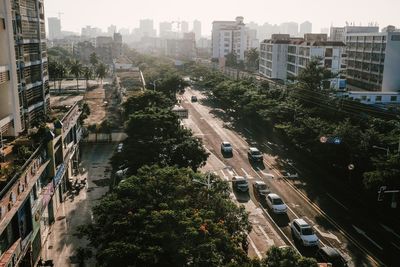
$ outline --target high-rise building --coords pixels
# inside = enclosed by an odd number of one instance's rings
[[[172,23],[170,22],[160,22],[159,25],[159,37],[164,38],[166,38],[170,36],[172,31]]]
[[[117,33],[117,27],[114,25],[110,25],[107,29],[107,35],[112,36],[116,33]]]
[[[189,23],[186,21],[181,21],[181,32],[184,33],[188,33],[189,31]]]
[[[200,40],[198,39],[202,38],[202,26],[200,21],[196,20],[194,20],[193,23],[193,31],[195,34],[195,35],[196,40]]]
[[[156,35],[156,31],[154,28],[153,20],[149,19],[144,19],[139,21],[139,33],[140,37],[155,37]]]
[[[45,18],[44,17],[43,2],[39,0],[28,0],[24,1],[24,6],[16,4],[12,4],[13,1],[7,0],[0,0],[0,16],[3,16],[0,34],[0,128],[4,134],[14,136],[27,129],[37,122],[44,121],[49,110],[50,101],[49,99],[48,66],[46,47]]]
[[[397,92],[400,90],[400,77],[399,73],[400,65],[400,32],[372,32],[368,33],[346,33],[346,39],[347,69],[346,74],[349,85],[362,89],[370,91]]]
[[[312,33],[312,23],[308,21],[306,21],[300,24],[300,35],[303,36],[303,35],[308,33]]]
[[[222,58],[231,53],[236,54],[238,60],[244,60],[245,55],[245,51],[248,50],[248,28],[244,25],[244,17],[238,16],[235,21],[214,21],[212,27],[212,58],[217,59]]]
[[[49,31],[48,36],[50,40],[53,40],[61,37],[61,22],[59,18],[53,17],[49,17],[48,20],[48,29]]]
[[[280,33],[284,34],[288,34],[292,36],[298,36],[299,33],[298,28],[298,23],[294,22],[284,22],[286,23],[282,23],[279,25],[280,31]]]
[[[368,33],[379,32],[379,27],[377,26],[357,26],[347,25],[349,26],[341,27],[331,27],[330,30],[330,35],[329,39],[332,41],[339,41],[346,42],[346,35],[352,33]]]

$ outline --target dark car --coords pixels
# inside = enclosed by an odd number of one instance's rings
[[[240,191],[243,192],[247,192],[249,189],[248,182],[246,178],[242,176],[234,176],[232,180],[232,185],[234,190]]]
[[[324,263],[328,263],[332,264],[332,267],[346,267],[348,266],[345,260],[342,256],[337,249],[327,246],[320,248],[316,254],[315,258],[316,258],[318,262]]]
[[[251,161],[260,162],[263,160],[263,155],[261,151],[254,147],[250,147],[248,150],[248,156]]]
[[[197,102],[198,101],[197,96],[193,96],[195,95],[191,96],[191,102]]]

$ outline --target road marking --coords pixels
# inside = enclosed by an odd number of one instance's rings
[[[263,228],[259,225],[258,226],[258,227],[261,232],[264,236],[269,246],[273,246],[275,244],[273,240],[268,236]]]
[[[361,235],[362,235],[367,239],[373,244],[381,250],[383,250],[383,248],[373,240],[373,239],[366,235],[365,231],[353,225],[352,226],[356,231],[358,233]]]
[[[222,172],[223,178],[223,179],[228,181],[229,179],[225,174],[222,169],[221,171],[220,169],[221,174]]]
[[[329,232],[324,232],[318,228],[320,226],[318,225],[314,225],[314,227],[316,230],[316,231],[320,233],[320,235],[326,238],[334,239],[335,240],[340,244],[341,244],[341,242],[338,238],[337,236],[332,233],[328,231]]]
[[[249,178],[249,174],[246,172],[244,168],[241,168],[241,169],[247,178],[248,176]]]
[[[392,242],[391,243],[392,245],[399,250],[400,250],[400,246],[399,246],[396,244]]]
[[[394,235],[398,238],[400,238],[400,235],[399,235],[392,229],[385,225],[381,223],[380,225],[383,227],[381,228],[383,228],[387,231],[393,234]]]
[[[339,201],[331,195],[328,193],[325,194],[339,205],[348,211],[349,211],[349,209]]]
[[[247,235],[250,245],[252,246],[256,253],[259,259],[262,259],[262,256],[260,252],[255,245],[253,241],[250,237],[251,236]]]
[[[287,207],[293,214],[296,218],[300,218],[289,206],[288,204]]]

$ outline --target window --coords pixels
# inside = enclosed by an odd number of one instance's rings
[[[392,102],[396,102],[397,100],[397,96],[391,96],[390,101]]]
[[[2,22],[3,28],[5,31],[6,27],[6,23],[4,18],[2,18],[1,20]]]
[[[326,48],[325,53],[325,57],[332,57],[333,53],[333,49],[331,48]]]
[[[381,102],[382,100],[382,96],[376,96],[375,101],[377,102]]]

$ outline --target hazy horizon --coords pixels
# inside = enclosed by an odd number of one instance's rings
[[[343,0],[330,1],[322,0],[318,1],[308,0],[297,1],[291,0],[276,2],[261,0],[249,0],[240,5],[227,0],[212,1],[208,0],[196,1],[186,0],[176,0],[162,1],[150,0],[133,3],[129,0],[113,0],[110,7],[110,1],[100,0],[87,0],[83,1],[71,0],[44,0],[46,17],[58,17],[58,12],[62,12],[61,16],[62,30],[80,33],[82,27],[88,25],[101,28],[104,32],[112,24],[116,25],[118,29],[123,28],[131,29],[138,27],[140,19],[153,19],[155,28],[158,33],[160,21],[188,21],[190,30],[192,22],[197,19],[202,22],[202,35],[211,35],[211,23],[215,20],[233,20],[237,16],[243,16],[246,24],[250,22],[255,22],[261,25],[265,23],[276,24],[293,21],[299,23],[307,20],[313,23],[313,32],[320,32],[320,28],[328,28],[332,25],[337,26],[344,26],[346,22],[365,25],[369,23],[378,23],[380,29],[390,24],[400,27],[400,18],[397,13],[400,8],[400,0],[382,0],[379,5],[372,8],[362,0],[347,1]],[[96,11],[90,13],[91,8]]]

